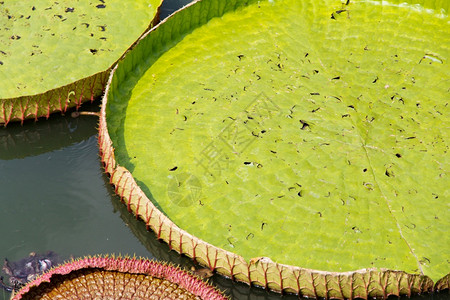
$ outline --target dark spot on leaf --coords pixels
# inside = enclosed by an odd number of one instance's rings
[[[315,74],[319,73],[319,71],[317,70],[313,70],[314,75]]]
[[[85,25],[87,29],[88,27],[89,29],[90,24],[86,23],[81,23],[81,25]]]
[[[339,76],[332,78],[332,80],[339,80],[340,78],[340,76]]]
[[[344,114],[343,113],[342,118],[349,117],[351,116],[348,114]]]
[[[102,4],[100,4],[96,6],[96,8],[101,9],[102,9],[106,7],[106,5]]]
[[[417,226],[413,223],[412,222],[409,226],[407,225],[404,226],[407,227],[409,229],[415,229],[416,227]]]
[[[173,171],[177,170],[178,167],[176,166],[172,167],[174,168],[169,169],[169,171]]]
[[[303,130],[310,129],[310,125],[305,121],[301,120],[298,121],[301,123],[301,128],[299,129]]]
[[[409,137],[405,138],[405,139],[409,140],[410,139],[415,139],[417,137],[414,136]]]
[[[237,56],[239,59],[239,61],[245,56],[241,54]]]
[[[72,7],[67,7],[65,10],[66,14],[68,12],[74,12],[74,8]]]
[[[21,37],[17,35],[12,35],[14,36],[9,37],[14,40],[18,40],[22,38]]]
[[[352,229],[353,230],[357,233],[362,233],[362,232],[357,226],[353,226]]]
[[[336,17],[342,13],[343,12],[348,11],[344,9],[340,9],[342,10],[336,10],[335,12],[331,13],[331,19],[336,20]]]
[[[373,81],[372,83],[376,83],[377,82],[379,78],[377,76]]]
[[[386,169],[385,174],[386,176],[391,177],[395,177],[393,172],[388,169]]]
[[[427,263],[425,262],[430,263],[431,263],[430,259],[426,257],[422,257],[422,260],[420,260],[420,263]]]
[[[374,185],[372,183],[368,182],[363,182],[363,186],[368,190],[370,191],[374,190]]]
[[[300,191],[296,194],[300,197],[304,196],[303,195],[302,191]]]
[[[54,15],[54,16],[59,18],[62,19],[64,17],[61,15]]]
[[[276,154],[278,152],[271,150],[270,151],[271,153]]]
[[[318,217],[322,217],[322,213],[321,212],[317,212],[317,214],[320,216]]]
[[[320,110],[320,107],[317,108],[312,110],[311,112],[314,113]]]
[[[262,222],[261,226],[261,230],[263,230],[265,225],[267,225],[267,223],[263,222]]]
[[[366,116],[366,120],[371,123],[372,122],[376,119],[373,117]]]
[[[253,238],[254,236],[254,234],[253,233],[249,233],[246,238],[248,240]]]
[[[245,164],[243,165],[249,165],[253,163],[247,161],[243,163]]]
[[[90,52],[94,55],[99,51],[96,49],[90,49]]]
[[[33,11],[36,9],[34,5],[32,8],[32,12]]]
[[[0,61],[0,65],[3,65],[3,63],[4,62]]]
[[[261,130],[261,133],[265,133],[267,131],[265,130]]]
[[[363,172],[367,172],[367,168],[365,168],[364,167]]]
[[[106,25],[102,26],[103,25],[99,25],[98,28],[99,26],[101,31],[105,31],[106,29]]]
[[[319,95],[321,94],[317,92],[314,92],[310,93],[310,95]]]

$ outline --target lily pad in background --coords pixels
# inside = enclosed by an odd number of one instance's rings
[[[6,124],[11,121],[46,116],[55,111],[65,111],[70,107],[78,107],[82,102],[93,99],[101,95],[111,66],[144,31],[156,21],[155,17],[162,0],[122,1],[48,1],[0,1],[0,124]]]
[[[123,299],[209,299],[224,300],[228,299],[219,291],[199,278],[174,266],[145,259],[97,256],[99,257],[86,257],[70,261],[54,268],[30,282],[11,298],[14,299]]]
[[[424,6],[376,1],[292,1],[228,1],[202,0],[182,10],[148,33],[115,69],[103,102],[100,130],[100,143],[103,160],[117,191],[131,210],[173,248],[228,276],[247,282],[310,296],[346,298],[408,294],[433,290],[433,283],[448,274],[449,216],[447,180],[449,68],[448,4],[437,1],[427,1]]]

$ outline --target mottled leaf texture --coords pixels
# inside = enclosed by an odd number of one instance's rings
[[[137,0],[86,1],[52,1],[48,0],[38,1],[7,1],[0,1],[0,125],[15,121],[46,116],[55,111],[65,111],[70,107],[79,106],[83,102],[101,95],[107,79],[107,72],[111,66],[126,50],[151,24],[162,0]]]

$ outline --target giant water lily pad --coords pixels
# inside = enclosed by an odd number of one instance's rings
[[[68,107],[79,106],[82,102],[101,95],[107,76],[106,72],[111,66],[125,51],[150,25],[162,0],[128,1],[57,1],[46,0],[37,2],[31,1],[0,1],[0,124],[16,120],[46,116],[55,111],[65,111]]]
[[[293,1],[226,1],[202,0],[179,12],[145,36],[114,72],[104,101],[101,129],[102,156],[117,191],[131,209],[174,248],[236,279],[311,296],[331,297],[384,296],[433,290],[433,283],[449,273],[449,234],[448,179],[448,120],[450,37],[448,33],[448,2],[428,1],[424,4],[372,1]]]
[[[96,256],[98,257],[86,257],[70,261],[48,271],[27,284],[10,299],[78,299],[82,300],[89,299],[165,299],[226,300],[227,298],[219,291],[199,278],[177,267],[144,259]]]

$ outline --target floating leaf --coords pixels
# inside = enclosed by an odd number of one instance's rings
[[[46,0],[35,3],[28,1],[0,1],[0,124],[6,124],[11,121],[46,116],[55,111],[66,111],[68,107],[78,107],[83,101],[92,100],[102,93],[107,77],[107,70],[150,25],[162,0],[122,1],[115,0],[109,1],[76,2],[70,1],[52,1]]]
[[[11,298],[14,299],[117,299],[219,299],[223,300],[227,299],[222,293],[200,279],[174,266],[143,259],[99,256],[97,257],[86,257],[70,261],[47,272],[30,282]]]
[[[428,1],[424,4],[372,1],[226,1],[202,0],[182,10],[148,33],[114,70],[103,105],[100,132],[102,157],[116,190],[128,207],[173,248],[228,276],[251,283],[310,296],[345,298],[407,294],[433,290],[433,282],[448,274],[449,221],[447,178],[448,125],[449,67],[448,2]]]

